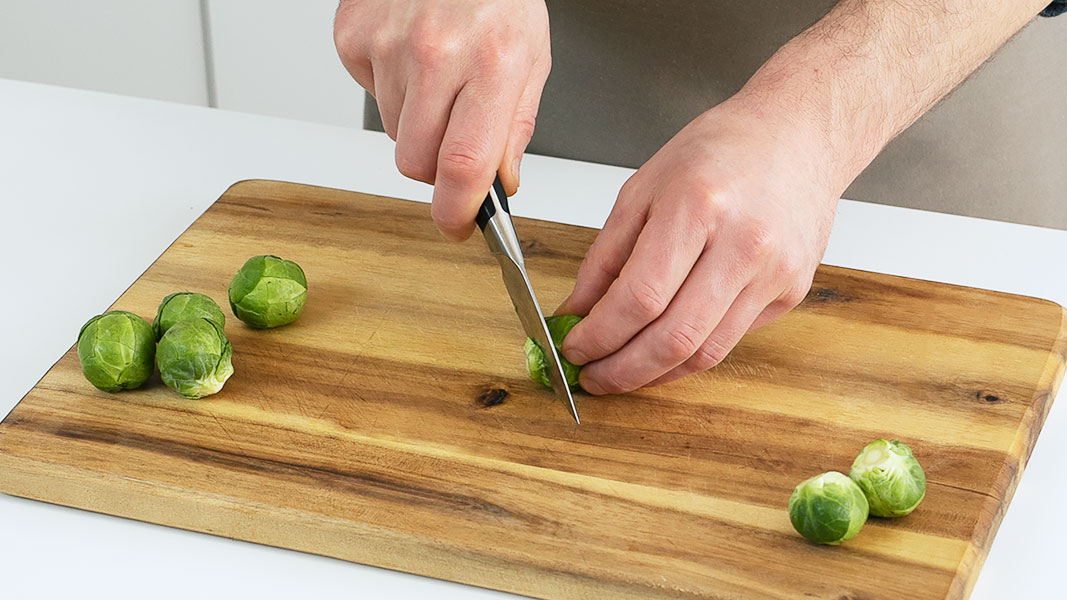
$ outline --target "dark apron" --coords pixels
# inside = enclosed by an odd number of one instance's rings
[[[835,2],[824,0],[761,3],[731,0],[548,0],[552,32],[553,69],[545,90],[529,152],[637,168],[691,119],[736,92],[747,79],[776,49],[827,12]],[[895,140],[847,190],[845,198],[1067,229],[1067,15],[1057,18],[1035,20],[953,94]],[[366,127],[381,130],[375,105],[367,102]]]

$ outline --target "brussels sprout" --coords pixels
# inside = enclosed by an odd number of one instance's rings
[[[870,443],[861,450],[853,463],[849,473],[850,478],[858,484],[868,499],[871,514],[882,517],[900,517],[911,513],[924,498],[926,487],[925,475],[919,463],[908,446],[896,440],[890,441],[879,439]]]
[[[570,315],[546,317],[546,323],[554,345],[559,355],[567,383],[572,390],[578,389],[579,385],[578,381],[581,368],[567,361],[562,355],[561,346],[564,338],[582,317]],[[551,387],[546,370],[546,363],[543,350],[537,342],[531,338],[527,338],[524,345],[524,349],[526,356],[526,363],[529,375],[532,380],[540,383],[547,387]]]
[[[179,321],[192,318],[205,318],[224,328],[225,320],[223,312],[211,298],[203,294],[190,292],[178,292],[167,295],[161,302],[152,325],[155,330],[157,341],[172,326]]]
[[[123,311],[112,311],[92,318],[80,329],[77,342],[77,352],[84,376],[92,385],[106,392],[113,392],[140,387],[152,375],[155,350],[155,337],[151,325],[137,315]]]
[[[231,361],[232,348],[219,324],[205,318],[197,318],[180,321],[167,330],[158,343],[156,359],[163,382],[184,397],[196,399],[219,392],[227,380],[234,372]]]
[[[835,545],[852,538],[858,533],[868,517],[868,502],[862,491],[850,478],[839,472],[831,471],[811,478],[799,484],[790,496],[788,507],[791,523],[800,534],[812,542]]]
[[[230,305],[235,316],[253,328],[271,328],[289,324],[299,316],[305,305],[307,284],[303,271],[296,263],[273,256],[261,255],[248,259],[231,281],[228,293]]]

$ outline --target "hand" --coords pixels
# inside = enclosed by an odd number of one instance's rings
[[[353,78],[376,98],[386,133],[396,142],[395,161],[404,176],[435,185],[431,215],[444,236],[457,241],[468,238],[473,229],[475,216],[498,171],[509,196],[518,187],[519,161],[533,133],[535,118],[551,62],[547,10],[543,0],[344,0],[338,8],[333,34],[340,59]]]
[[[626,182],[606,223],[581,264],[573,291],[556,313],[589,315],[566,336],[562,350],[569,361],[584,365],[580,384],[592,394],[627,392],[649,384],[662,384],[720,363],[746,332],[772,321],[797,305],[805,297],[825,247],[843,181],[827,170],[832,162],[821,134],[756,103],[735,97],[708,111],[686,126]]]

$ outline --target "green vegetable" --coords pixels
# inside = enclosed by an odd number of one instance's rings
[[[112,311],[91,318],[80,330],[77,343],[77,352],[84,376],[92,385],[106,392],[115,392],[139,387],[152,375],[155,350],[155,337],[152,327],[141,317],[125,311]]]
[[[192,318],[205,318],[223,327],[225,323],[225,316],[217,304],[209,297],[203,294],[190,292],[177,292],[167,296],[161,301],[152,325],[155,330],[157,341],[172,326],[179,321]]]
[[[156,354],[156,360],[163,382],[186,398],[199,398],[219,392],[227,380],[234,372],[231,361],[232,348],[220,326],[205,317],[180,321],[167,330],[159,341]]]
[[[919,463],[908,446],[898,441],[888,441],[880,439],[870,443],[861,450],[853,463],[849,473],[850,478],[858,484],[868,499],[871,514],[882,517],[900,517],[911,513],[924,498],[926,487],[925,475]]]
[[[569,315],[547,317],[546,322],[554,345],[560,358],[567,383],[573,391],[579,388],[579,374],[582,368],[573,364],[563,358],[561,347],[564,338],[583,317]],[[529,375],[532,380],[540,383],[547,387],[551,387],[546,370],[546,363],[543,349],[533,338],[527,338],[524,345],[524,349],[526,356],[526,363]]]
[[[858,533],[868,517],[868,502],[863,492],[850,478],[839,472],[831,471],[808,479],[798,485],[790,497],[788,505],[790,519],[795,529],[810,541],[822,544],[835,545],[852,538]]]
[[[235,316],[253,328],[271,328],[285,325],[295,321],[305,306],[307,283],[303,271],[296,263],[273,256],[261,255],[248,259],[231,281],[228,293],[230,305]]]

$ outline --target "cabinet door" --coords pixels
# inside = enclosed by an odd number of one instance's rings
[[[90,2],[79,0],[3,0],[0,10],[0,77],[202,105],[206,105],[208,98],[199,2],[195,0],[94,0]]]
[[[345,126],[360,127],[362,122],[363,97],[361,88],[351,78],[340,63],[333,45],[332,32],[333,16],[338,4],[336,0],[207,0],[210,41],[213,57],[215,89],[218,107],[228,109]]]

